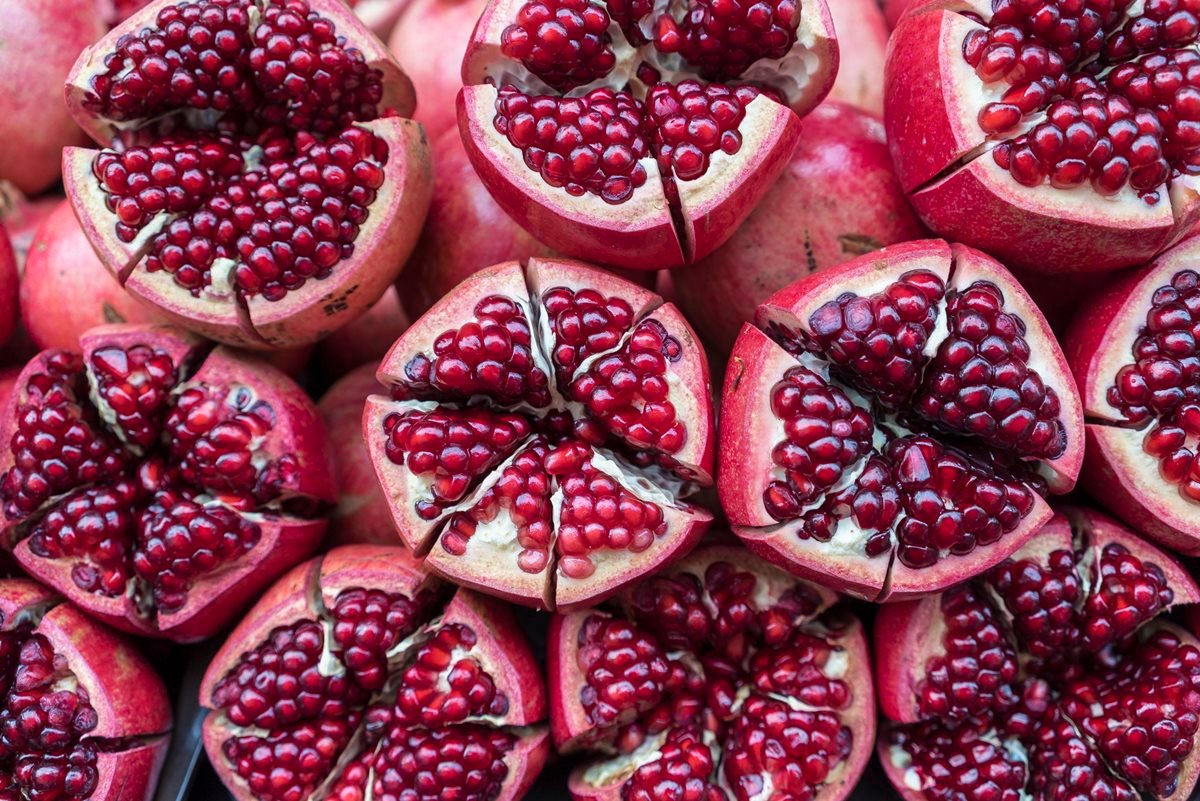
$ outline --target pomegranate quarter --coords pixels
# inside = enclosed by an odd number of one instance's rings
[[[1145,262],[1187,233],[1200,217],[1200,6],[1189,0],[950,0],[918,3],[898,23],[891,37],[885,75],[885,112],[889,143],[901,183],[933,232],[987,251],[1017,269],[1051,272],[1110,270]]]
[[[477,23],[461,67],[464,87],[458,98],[459,127],[472,164],[501,207],[542,242],[563,254],[623,268],[654,269],[675,267],[702,258],[728,239],[778,177],[799,137],[800,119],[830,91],[838,65],[837,42],[825,0],[770,0],[718,2],[711,0],[490,0]]]
[[[1080,471],[1084,445],[1082,410],[1074,382],[1052,330],[1023,289],[1002,265],[970,248],[932,240],[894,246],[809,276],[771,296],[756,312],[757,327],[746,324],[735,343],[726,373],[721,416],[719,496],[730,523],[753,551],[804,576],[851,594],[879,601],[936,592],[980,573],[1021,547],[1052,515],[1042,495],[1070,491]]]
[[[88,612],[125,631],[183,641],[198,640],[220,631],[271,581],[315,550],[327,526],[323,513],[337,498],[324,429],[315,407],[299,386],[271,366],[169,326],[100,326],[83,335],[78,352],[47,350],[34,357],[19,375],[0,422],[0,516],[4,544],[28,573],[53,587]]]
[[[1189,238],[1148,266],[1124,278],[1081,306],[1066,340],[1066,352],[1077,377],[1087,417],[1087,453],[1081,480],[1093,497],[1135,529],[1182,553],[1200,556],[1200,238]]]
[[[464,590],[443,585],[420,569],[405,549],[363,545],[339,548],[294,569],[269,590],[225,642],[205,673],[200,692],[202,704],[211,710],[202,727],[208,757],[237,801],[518,801],[540,771],[549,750],[545,687],[539,668],[508,607]]]
[[[128,291],[158,308],[173,321],[219,341],[263,350],[310,344],[369,309],[395,278],[415,244],[429,202],[432,172],[423,129],[409,119],[416,102],[409,81],[386,50],[340,0],[160,0],[139,11],[82,54],[67,80],[66,101],[79,124],[103,149],[66,148],[62,157],[65,190],[98,256]]]
[[[861,623],[839,608],[829,609],[837,598],[832,592],[800,581],[735,546],[703,546],[678,564],[621,592],[605,606],[552,618],[548,654],[552,736],[560,752],[591,751],[602,755],[574,771],[568,785],[577,801],[751,801],[797,799],[840,801],[855,787],[875,741],[875,708],[866,642]]]
[[[1176,560],[1099,514],[1072,508],[1054,517],[1037,538],[977,580],[928,598],[883,607],[875,624],[877,685],[883,713],[894,722],[879,738],[878,755],[890,779],[906,801],[1055,799],[1125,801],[1149,798],[1186,800],[1191,796],[1200,763],[1195,741],[1200,720],[1200,641],[1180,627],[1155,619],[1173,606],[1200,602],[1200,590]]]
[[[412,325],[387,354],[376,376],[391,395],[369,397],[363,417],[364,438],[402,540],[424,559],[425,566],[457,582],[519,603],[553,609],[587,605],[690,550],[706,528],[712,515],[682,499],[688,491],[711,483],[714,440],[708,369],[703,348],[678,310],[644,288],[578,262],[532,259],[526,264],[506,262],[471,275]]]

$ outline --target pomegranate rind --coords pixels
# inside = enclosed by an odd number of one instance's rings
[[[457,99],[459,124],[466,153],[480,178],[498,204],[535,238],[562,252],[581,259],[633,269],[654,270],[683,264],[686,256],[675,230],[656,159],[648,156],[638,162],[646,170],[646,182],[625,202],[613,207],[591,192],[575,197],[545,183],[539,174],[526,166],[520,152],[493,125],[498,91],[493,85],[464,86]]]
[[[1103,514],[1084,508],[1069,507],[1063,510],[1074,528],[1085,532],[1092,550],[1098,553],[1109,543],[1119,544],[1143,562],[1155,563],[1164,573],[1173,592],[1172,608],[1200,602],[1200,587],[1191,573],[1173,556],[1141,538],[1115,520]]]
[[[19,277],[15,253],[4,225],[0,221],[0,344],[7,342],[14,332],[19,316],[18,295]]]
[[[577,665],[577,655],[583,628],[586,621],[592,617],[611,618],[610,614],[597,610],[578,610],[570,613],[553,615],[549,623],[546,673],[549,699],[550,730],[555,750],[561,753],[568,753],[579,749],[589,733],[594,732],[594,726],[588,722],[578,701],[580,692],[585,684],[585,678]]]

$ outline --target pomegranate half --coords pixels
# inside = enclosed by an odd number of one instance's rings
[[[901,183],[926,223],[937,234],[982,249],[1017,269],[1048,272],[1104,271],[1145,262],[1187,233],[1200,218],[1200,11],[1190,0],[1083,2],[1076,0],[950,0],[918,4],[900,19],[890,41],[885,83],[885,112],[889,142]]]
[[[266,593],[228,638],[208,668],[200,688],[201,703],[211,710],[203,725],[203,740],[213,766],[238,801],[411,801],[443,799],[466,801],[518,801],[538,774],[549,751],[545,687],[537,663],[509,608],[466,590],[447,587],[420,570],[404,548],[360,545],[339,548],[295,568]]]
[[[415,104],[411,84],[382,45],[339,0],[158,0],[130,17],[81,56],[67,82],[67,102],[77,121],[103,149],[67,148],[62,157],[67,193],[97,254],[127,290],[161,310],[175,322],[219,341],[262,350],[309,344],[365,312],[393,281],[414,245],[429,202],[432,178],[426,139],[420,125],[407,119]]]
[[[679,0],[675,3],[619,0],[490,0],[477,24],[462,65],[463,89],[458,98],[459,126],[472,164],[501,207],[542,242],[564,255],[629,269],[672,268],[703,257],[728,239],[775,181],[799,137],[799,120],[829,92],[838,68],[838,47],[825,0],[765,0],[755,3]]]
[[[721,415],[719,489],[721,503],[734,529],[753,551],[803,576],[854,595],[882,601],[935,592],[986,570],[1018,549],[1052,514],[1042,494],[1071,490],[1080,470],[1084,447],[1081,402],[1062,352],[1043,316],[1011,274],[999,263],[971,248],[930,240],[893,246],[804,278],[767,299],[736,341],[726,374]]]
[[[505,262],[472,275],[436,304],[395,343],[376,375],[390,395],[369,397],[363,417],[364,436],[400,536],[436,572],[462,584],[520,603],[553,609],[587,605],[690,550],[711,520],[711,514],[683,500],[688,491],[711,482],[714,440],[708,369],[703,348],[678,310],[649,291],[603,271],[572,261],[531,259],[527,263]]]
[[[834,593],[800,581],[737,547],[707,544],[674,566],[627,589],[604,606],[552,618],[548,655],[552,736],[560,752],[591,751],[604,754],[572,772],[568,787],[578,801],[610,801],[802,799],[837,801],[852,791],[870,756],[875,737],[875,710],[866,639],[860,622],[834,604]]]
[[[923,599],[883,607],[875,624],[877,684],[882,710],[894,723],[880,736],[878,752],[888,776],[906,801],[1019,799],[1188,799],[1195,784],[1200,761],[1195,741],[1200,720],[1200,642],[1184,629],[1156,618],[1173,606],[1200,602],[1200,589],[1176,561],[1101,514],[1070,508],[1052,518],[1036,539],[975,581]]]
[[[0,512],[3,541],[28,573],[58,590],[90,614],[128,632],[183,641],[203,639],[222,629],[271,581],[315,550],[325,530],[324,510],[337,498],[324,429],[314,404],[290,378],[265,363],[168,326],[116,326],[96,327],[83,336],[76,351],[44,350],[25,366],[0,419]]]
[[[1080,388],[1086,416],[1087,453],[1082,476],[1083,483],[1095,499],[1135,529],[1176,550],[1191,555],[1200,555],[1200,276],[1200,238],[1189,238],[1148,265],[1121,279],[1079,308],[1066,340],[1066,350]]]
[[[33,581],[3,578],[0,582],[0,690],[0,796],[11,801],[150,801],[169,745],[172,715],[166,691],[160,678],[131,644]]]

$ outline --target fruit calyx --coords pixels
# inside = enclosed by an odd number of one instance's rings
[[[335,496],[323,431],[316,410],[298,386],[272,368],[169,326],[114,326],[93,328],[81,338],[79,353],[50,350],[37,355],[22,371],[3,419],[0,485],[5,543],[27,571],[71,598],[82,608],[125,631],[182,640],[200,639],[220,629],[257,590],[315,548],[325,528],[324,512]]]
[[[349,545],[296,568],[271,589],[230,637],[207,671],[201,689],[201,701],[213,711],[204,722],[204,743],[219,774],[239,801],[333,801],[346,798],[407,799],[461,798],[465,801],[518,800],[539,772],[548,750],[545,694],[533,656],[509,611],[465,590],[455,591],[423,573],[403,548]]]
[[[763,795],[830,800],[846,796],[862,772],[874,739],[873,697],[862,626],[843,610],[829,609],[837,599],[832,593],[794,578],[731,546],[703,546],[673,567],[623,591],[603,607],[554,616],[548,650],[552,735],[559,750],[604,753],[575,771],[569,781],[574,797],[649,799],[677,795],[715,801],[746,801]]]
[[[364,413],[364,434],[400,536],[432,569],[460,583],[528,605],[558,608],[590,603],[691,549],[712,517],[683,498],[712,481],[713,445],[711,399],[704,350],[677,309],[649,291],[578,262],[531,259],[525,267],[513,261],[486,269],[469,278],[408,329],[385,358],[376,376],[391,395],[369,397]]]
[[[1081,467],[1083,440],[1079,398],[1057,342],[1034,304],[1002,266],[977,251],[938,240],[891,247],[799,281],[772,296],[757,310],[757,327],[746,325],[735,344],[726,375],[720,440],[723,463],[718,486],[722,505],[736,531],[754,551],[779,559],[797,573],[850,593],[882,601],[933,592],[980,573],[1020,547],[1051,515],[1041,495],[1070,490]]]
[[[429,202],[432,175],[421,127],[409,119],[415,103],[410,82],[384,48],[341,3],[315,0],[162,0],[142,9],[82,55],[68,79],[66,100],[79,124],[106,149],[66,148],[63,159],[66,191],[99,258],[128,290],[165,311],[176,321],[217,340],[262,349],[311,343],[370,306],[385,290],[411,250]]]
[[[1099,514],[1076,508],[1055,516],[1036,539],[981,578],[931,598],[884,607],[876,631],[877,679],[883,712],[895,722],[880,740],[879,753],[890,778],[907,798],[934,798],[953,782],[969,798],[987,798],[993,792],[1087,798],[1187,797],[1196,779],[1195,735],[1200,724],[1200,643],[1187,630],[1156,619],[1175,605],[1196,603],[1200,589],[1175,560]],[[973,777],[964,774],[961,754],[975,752],[989,767]]]
[[[627,268],[652,269],[678,266],[703,257],[725,241],[778,175],[798,139],[799,120],[828,93],[837,64],[837,46],[827,8],[821,0],[715,4],[705,0],[673,3],[617,0],[494,0],[482,13],[463,62],[464,91],[459,96],[459,125],[473,165],[498,202],[534,235],[564,254]],[[717,210],[733,219],[718,221],[704,219]],[[588,235],[608,238],[589,243]]]

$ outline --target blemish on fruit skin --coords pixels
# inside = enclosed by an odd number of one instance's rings
[[[352,295],[359,289],[359,285],[356,284],[349,287],[343,292],[336,295],[327,295],[323,300],[322,308],[326,316],[329,317],[348,311],[350,307],[349,301]]]

